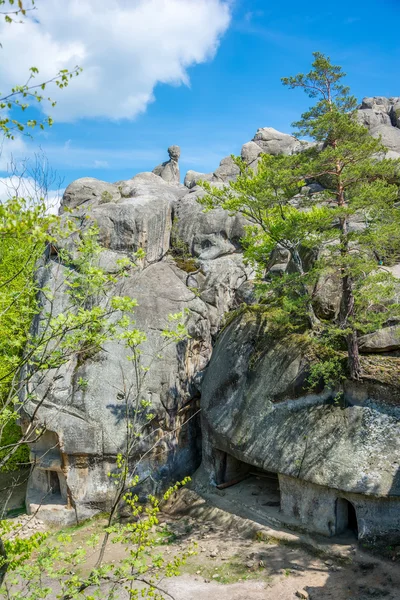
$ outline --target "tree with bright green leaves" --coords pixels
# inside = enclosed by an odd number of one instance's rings
[[[180,564],[194,551],[190,548],[177,556],[165,557],[156,548],[169,533],[157,523],[161,500],[167,500],[187,479],[171,487],[161,499],[151,496],[141,503],[135,489],[142,483],[138,475],[144,457],[143,440],[149,445],[151,431],[154,435],[152,451],[165,438],[146,395],[145,383],[152,361],[160,359],[167,345],[182,343],[187,337],[184,313],[170,315],[154,357],[144,356],[145,333],[137,328],[134,319],[135,300],[115,293],[136,266],[130,259],[119,260],[117,273],[110,275],[98,265],[101,252],[96,225],[79,230],[76,224],[82,218],[71,215],[61,218],[48,213],[45,193],[27,197],[16,190],[0,207],[0,469],[14,468],[29,460],[25,444],[35,444],[46,432],[46,424],[40,420],[40,408],[46,400],[46,392],[41,385],[46,376],[50,387],[56,382],[61,369],[74,355],[83,360],[98,353],[107,341],[113,340],[126,348],[126,366],[121,364],[125,403],[124,423],[120,423],[126,433],[125,445],[109,474],[110,484],[114,489],[105,525],[99,535],[89,536],[75,549],[71,535],[28,534],[23,525],[7,519],[7,505],[0,506],[0,597],[19,599],[28,595],[31,600],[58,597],[68,600],[79,597],[112,599],[124,588],[130,597],[164,598],[162,579],[176,574]],[[16,131],[25,133],[26,127],[51,125],[49,118],[41,123],[14,118],[15,111],[28,109],[29,101],[43,102],[42,92],[50,82],[63,89],[78,69],[71,73],[63,69],[52,81],[36,85],[33,80],[39,71],[32,67],[28,82],[13,89],[0,100],[0,126],[5,137],[13,139]],[[0,0],[6,21],[11,24],[26,15],[26,1]],[[119,543],[126,551],[118,564],[105,560],[105,550],[109,543]],[[130,510],[132,521],[127,523],[119,520],[121,505]],[[62,313],[54,308],[57,294],[62,294],[65,301]],[[89,568],[86,560],[97,551],[96,567]],[[67,490],[68,503],[73,511],[73,499]],[[83,388],[89,383],[82,379],[77,384]],[[51,277],[59,267],[60,277]],[[23,421],[22,433],[16,427]],[[55,285],[43,284],[48,280]],[[135,258],[142,258],[140,251]]]
[[[37,305],[36,300],[37,292],[33,276],[36,262],[44,251],[49,225],[54,222],[54,217],[48,216],[47,196],[48,186],[37,180],[38,169],[34,174],[33,191],[28,197],[22,184],[22,193],[16,184],[15,189],[8,190],[9,199],[0,204],[0,321],[1,325],[0,352],[0,404],[3,409],[0,419],[0,456],[2,460],[7,453],[4,448],[12,443],[18,443],[18,449],[7,463],[6,469],[13,469],[19,464],[27,461],[27,447],[19,444],[20,438],[19,427],[6,411],[5,407],[11,384],[15,376],[14,367],[18,362],[27,340],[28,331]],[[65,88],[73,77],[82,72],[78,66],[71,71],[63,69],[48,80],[40,80],[37,66],[31,66],[26,82],[18,85],[0,95],[0,134],[12,141],[17,133],[26,135],[28,130],[53,125],[50,115],[39,121],[32,118],[23,119],[23,114],[31,107],[48,103],[54,107],[56,102],[44,95],[47,87],[52,84],[61,89]],[[0,15],[10,27],[15,23],[23,25],[24,19],[30,12],[36,10],[35,0],[0,0]],[[24,175],[18,174],[18,167],[16,172],[11,172],[10,180],[24,182]]]
[[[280,323],[290,328],[301,324],[307,314],[312,339],[331,354],[333,367],[336,371],[340,362],[335,354],[345,348],[348,356],[348,375],[355,380],[362,378],[357,337],[361,334],[379,328],[400,312],[395,299],[396,280],[387,268],[400,254],[400,211],[397,206],[399,198],[400,162],[384,158],[386,149],[379,139],[374,139],[356,119],[356,100],[342,83],[344,75],[340,67],[332,65],[328,57],[315,52],[311,72],[283,79],[283,83],[292,88],[302,87],[316,103],[295,125],[301,135],[305,135],[315,142],[293,156],[262,156],[254,172],[239,159],[235,159],[240,168],[240,176],[221,189],[202,183],[207,193],[200,201],[207,209],[221,207],[235,213],[240,213],[250,221],[244,241],[245,257],[258,268],[258,288],[266,308],[274,317],[279,304]],[[312,312],[314,292],[319,279],[325,277],[338,278],[341,304],[337,318],[332,321],[316,319]],[[264,281],[271,250],[277,246],[287,249],[291,256],[291,269],[280,280]],[[305,193],[304,182],[319,182],[325,190],[317,194]],[[303,257],[307,255],[309,259],[305,269]],[[327,372],[325,366],[321,366],[321,372]]]

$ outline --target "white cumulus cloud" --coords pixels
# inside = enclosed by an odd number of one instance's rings
[[[213,58],[220,40],[230,23],[230,0],[37,0],[37,11],[32,12],[23,25],[0,22],[1,59],[0,89],[3,93],[17,83],[23,83],[31,66],[40,68],[40,80],[50,78],[61,68],[72,68],[77,64],[84,68],[83,73],[72,81],[69,87],[63,91],[47,90],[60,102],[51,114],[59,121],[70,121],[78,118],[101,117],[110,119],[133,118],[145,110],[148,104],[154,100],[154,89],[157,83],[189,84],[187,68]]]
[[[44,202],[48,213],[51,214],[57,214],[58,210],[64,190],[43,190],[38,182],[31,177],[21,177],[12,175],[8,177],[0,177],[0,202],[3,202],[11,198],[16,197],[25,199],[28,204],[35,205],[40,202]]]

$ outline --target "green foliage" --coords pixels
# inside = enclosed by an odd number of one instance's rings
[[[18,531],[11,531],[8,521],[0,522],[0,537],[3,541],[5,554],[0,561],[0,571],[7,566],[5,585],[0,592],[10,598],[19,598],[21,586],[29,585],[31,598],[53,598],[55,585],[62,590],[65,598],[73,598],[83,594],[87,597],[105,597],[103,585],[125,585],[132,599],[138,597],[139,592],[136,582],[144,586],[143,597],[158,597],[158,578],[175,575],[180,564],[190,552],[170,560],[150,551],[157,544],[154,529],[158,523],[159,500],[150,496],[148,506],[142,506],[133,490],[141,483],[136,472],[144,437],[149,438],[149,428],[155,417],[154,407],[146,398],[145,381],[152,364],[170,344],[179,344],[189,338],[185,325],[187,310],[170,316],[160,336],[159,350],[151,358],[142,351],[147,335],[137,328],[133,315],[137,302],[129,297],[113,294],[120,280],[132,273],[136,258],[143,258],[142,250],[131,258],[121,260],[118,272],[110,276],[99,265],[101,251],[96,224],[81,231],[69,220],[44,215],[14,199],[1,207],[0,231],[5,242],[4,255],[8,265],[7,278],[18,284],[21,297],[32,291],[23,301],[28,305],[25,330],[18,329],[17,320],[13,321],[16,346],[14,357],[5,364],[3,377],[5,394],[0,412],[0,427],[2,443],[0,465],[6,469],[20,460],[26,442],[35,442],[46,430],[46,426],[35,418],[26,424],[21,437],[14,428],[26,401],[33,402],[39,408],[44,401],[35,384],[43,372],[56,381],[61,366],[77,355],[79,364],[94,356],[110,339],[123,344],[127,351],[126,360],[131,367],[123,372],[126,442],[124,452],[117,456],[115,468],[109,475],[115,486],[115,493],[99,554],[98,565],[87,574],[88,548],[78,547],[70,553],[68,536],[61,536],[55,544],[38,535],[22,539]],[[19,247],[24,258],[28,247],[22,243],[25,239],[53,257],[49,260],[40,259],[42,277],[33,277],[37,263],[36,256],[29,268],[21,269],[21,261],[12,254]],[[125,544],[126,556],[119,564],[103,564],[105,546],[112,542]],[[124,526],[119,522],[118,515],[121,504],[129,507],[135,522]],[[5,284],[2,289],[4,311],[11,314],[14,298]],[[64,296],[63,312],[54,312],[54,299],[61,288]],[[85,391],[90,382],[79,376],[76,384]],[[92,549],[98,546],[98,540],[91,538],[85,544]],[[44,285],[39,282],[49,280],[44,274],[48,268],[51,272],[49,283]],[[185,480],[168,491],[164,497],[168,498]],[[30,328],[32,316],[39,326]],[[138,463],[132,464],[132,457],[137,457]]]
[[[245,259],[256,268],[256,282],[260,303],[264,304],[277,335],[288,334],[310,327],[310,337],[323,345],[328,355],[323,358],[324,351],[313,368],[309,380],[314,384],[322,378],[329,387],[343,378],[343,362],[337,353],[347,346],[350,378],[360,379],[361,369],[358,348],[358,336],[381,327],[400,314],[400,305],[395,301],[397,282],[387,267],[397,261],[400,254],[400,211],[398,207],[400,183],[400,161],[382,159],[386,150],[380,140],[373,138],[355,117],[356,100],[342,83],[344,72],[321,53],[315,53],[311,72],[283,79],[283,83],[291,88],[301,88],[317,102],[295,124],[300,134],[309,136],[317,143],[293,156],[261,156],[255,173],[239,158],[233,157],[240,171],[238,178],[221,189],[213,188],[207,181],[201,184],[208,194],[198,201],[208,210],[220,207],[233,214],[240,213],[249,221],[243,241]],[[314,295],[317,283],[327,277],[334,277],[340,282],[342,299],[340,312],[337,319],[329,321],[315,318]],[[290,268],[285,274],[273,277],[269,271],[271,252],[278,247],[290,253]],[[310,195],[303,186],[307,182],[317,182],[323,185],[324,192]],[[307,255],[314,258],[305,262],[303,257]]]
[[[153,496],[149,496],[147,503],[142,505],[134,491],[139,479],[135,478],[129,482],[130,488],[123,498],[131,510],[134,521],[127,523],[116,522],[106,526],[103,531],[109,544],[117,544],[124,550],[118,562],[102,562],[89,570],[86,562],[94,554],[102,552],[99,533],[85,535],[77,546],[68,530],[55,536],[37,533],[25,538],[20,537],[21,527],[8,521],[0,521],[0,533],[7,558],[0,556],[0,572],[7,563],[7,574],[4,584],[0,589],[0,597],[16,600],[22,599],[21,592],[28,584],[30,600],[52,599],[57,589],[60,598],[99,598],[112,600],[124,589],[130,598],[163,598],[162,580],[179,574],[179,569],[195,551],[194,543],[183,551],[171,557],[158,550],[160,529],[158,517],[161,502]],[[163,496],[164,502],[190,479],[187,478],[168,489]],[[117,483],[125,479],[124,462],[119,457],[119,466],[114,478]]]
[[[46,231],[53,221],[53,217],[47,216],[44,203],[40,202],[34,204],[29,200],[18,198],[12,198],[0,204],[0,328],[0,405],[1,409],[0,420],[0,447],[4,448],[17,443],[20,437],[20,430],[16,422],[18,418],[7,401],[13,379],[28,338],[32,320],[37,311],[37,297],[38,287],[34,275],[37,262],[44,252]],[[28,463],[29,453],[26,445],[21,445],[7,464],[3,468],[7,470],[17,469],[20,463]],[[7,452],[4,450],[0,452],[0,459],[4,458]]]
[[[176,220],[174,220],[171,231],[171,236],[170,253],[178,267],[189,274],[195,271],[200,267],[198,263],[191,253],[187,243],[182,240],[179,235]]]
[[[0,442],[0,460],[3,459],[7,451],[7,447],[17,445],[17,450],[10,459],[6,463],[2,469],[2,471],[17,471],[23,466],[28,465],[30,461],[29,454],[29,447],[25,444],[20,444],[21,436],[21,429],[15,420],[16,416],[14,414],[14,420],[12,417],[8,418],[2,431],[2,436]]]
[[[18,17],[23,16],[25,17],[28,11],[34,10],[35,6],[35,0],[28,0],[26,3],[22,0],[0,0],[0,9],[4,8],[7,10],[1,10],[0,14],[4,15],[5,22],[11,24]]]

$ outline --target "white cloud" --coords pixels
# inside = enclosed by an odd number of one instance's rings
[[[29,203],[34,204],[40,201],[44,201],[46,205],[48,213],[57,214],[60,203],[64,190],[48,190],[43,188],[40,183],[31,177],[24,177],[12,175],[12,176],[0,178],[0,203],[8,199],[14,197],[23,198]]]
[[[31,152],[26,143],[24,139],[20,136],[16,135],[15,139],[11,140],[4,137],[1,138],[0,145],[0,171],[9,171],[13,162],[19,162],[25,158]]]
[[[0,21],[1,57],[0,90],[7,90],[14,85],[25,81],[30,66],[40,67],[40,80],[50,78],[61,68],[72,68],[78,63],[85,71],[63,91],[48,90],[60,103],[52,112],[57,120],[68,121],[83,117],[127,118],[131,119],[143,111],[154,98],[154,89],[157,83],[188,84],[187,68],[213,58],[222,35],[230,25],[230,2],[226,0],[67,0],[41,0],[37,3],[38,11],[22,25],[10,25]]]

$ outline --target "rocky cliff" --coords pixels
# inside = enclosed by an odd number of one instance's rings
[[[187,172],[184,185],[179,183],[179,147],[169,148],[170,160],[156,168],[153,173],[142,173],[129,180],[111,184],[87,177],[71,183],[65,191],[60,212],[70,208],[85,228],[89,222],[97,222],[102,250],[99,263],[110,273],[116,272],[117,261],[142,248],[146,259],[123,281],[123,293],[137,300],[136,323],[148,336],[145,352],[153,355],[169,314],[187,308],[190,339],[186,343],[168,347],[161,360],[151,366],[146,385],[146,397],[151,401],[159,429],[164,432],[155,447],[152,435],[142,443],[136,458],[141,458],[140,476],[147,481],[145,490],[157,490],[198,468],[201,458],[201,431],[197,411],[201,404],[204,436],[204,467],[211,482],[217,477],[214,450],[227,452],[239,460],[315,484],[367,495],[399,497],[400,493],[397,476],[400,432],[399,389],[393,378],[377,376],[371,365],[371,384],[348,390],[346,410],[333,405],[330,393],[306,394],[302,387],[307,367],[306,353],[301,345],[285,346],[265,342],[254,322],[238,317],[219,337],[214,354],[213,349],[226,313],[252,301],[252,270],[243,263],[240,241],[243,234],[244,220],[218,209],[205,214],[196,199],[205,192],[196,184],[201,178],[218,186],[237,176],[238,169],[230,157],[224,158],[214,173]],[[59,495],[45,511],[49,520],[71,521],[107,507],[112,493],[112,483],[107,475],[124,443],[125,432],[121,424],[122,401],[119,393],[125,349],[111,341],[98,354],[82,362],[75,355],[63,367],[37,415],[38,422],[46,423],[47,433],[31,448],[37,464],[30,481],[27,500],[32,509],[40,503],[55,472],[59,478]],[[400,156],[400,98],[365,98],[359,110],[359,119],[388,146],[390,157]],[[242,147],[242,158],[255,169],[260,153],[293,154],[309,144],[270,128],[262,128]],[[396,351],[400,348],[396,325],[361,340],[364,352],[392,352],[385,363],[391,374],[398,367]],[[57,292],[56,311],[63,311],[62,280],[68,266],[50,255],[45,277],[47,285]],[[338,290],[323,287],[320,310],[335,313]],[[287,270],[291,258],[278,251],[271,256],[270,269]],[[313,440],[311,451],[304,457],[304,435]],[[66,507],[66,494],[72,499],[73,511]],[[81,378],[88,382],[84,390],[76,382]],[[48,390],[49,384],[45,376],[40,388]],[[36,405],[31,401],[27,410],[32,414]],[[249,361],[257,347],[257,360]]]

